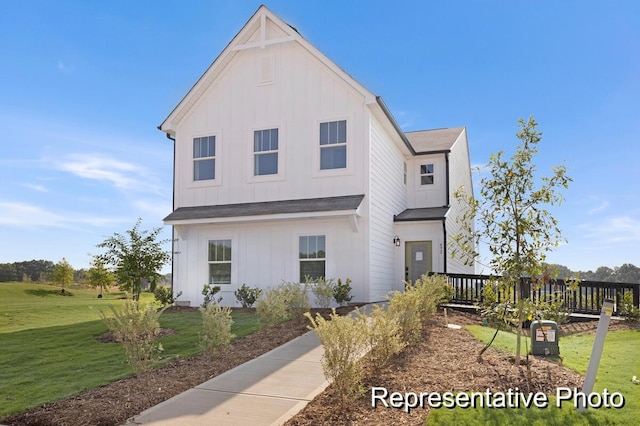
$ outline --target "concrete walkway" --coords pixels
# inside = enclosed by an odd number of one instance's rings
[[[128,425],[142,424],[163,425],[266,425],[281,424],[299,412],[310,401],[328,386],[322,370],[321,359],[324,350],[315,332],[311,331],[275,349],[147,410],[129,420]]]

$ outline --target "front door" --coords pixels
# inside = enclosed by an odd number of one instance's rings
[[[432,271],[432,241],[418,241],[414,242],[405,242],[405,280],[408,281],[414,282],[424,274]]]

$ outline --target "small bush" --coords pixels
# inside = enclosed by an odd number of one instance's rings
[[[359,360],[367,349],[367,323],[358,317],[344,316],[337,315],[334,310],[330,317],[330,321],[325,320],[319,313],[315,318],[308,312],[304,314],[311,322],[311,329],[315,330],[324,348],[324,354],[322,360],[322,364],[325,377],[333,383],[343,403],[351,401],[364,393],[365,389],[362,384],[363,372]]]
[[[620,310],[623,317],[626,321],[636,321],[640,320],[640,309],[633,304],[633,295],[631,291],[626,291],[622,297],[622,301]]]
[[[350,285],[352,280],[348,277],[343,285],[342,279],[338,279],[337,283],[333,287],[333,296],[336,302],[339,306],[343,306],[352,300],[353,296],[350,294],[352,289]]]
[[[283,282],[277,287],[284,292],[284,296],[287,306],[287,311],[289,315],[289,318],[301,318],[305,312],[309,311],[311,306],[307,289],[308,289],[308,285],[306,283],[302,284],[294,282]]]
[[[203,327],[201,334],[201,346],[205,352],[212,356],[221,351],[225,350],[235,335],[231,333],[233,322],[230,308],[222,308],[217,302],[198,309],[202,315]]]
[[[428,275],[424,274],[414,283],[413,287],[417,293],[417,296],[419,300],[421,321],[427,321],[436,312],[439,305],[450,300],[454,291],[452,286],[448,284],[446,276],[442,275]]]
[[[310,278],[306,277],[307,284],[311,286],[311,290],[315,297],[315,301],[318,307],[325,309],[329,307],[331,303],[334,298],[334,280],[332,279],[325,280],[324,278],[317,278],[313,284],[309,284]]]
[[[298,283],[287,282],[283,282],[274,289],[267,289],[263,296],[256,302],[256,310],[261,322],[268,326],[271,326],[295,317],[300,317],[310,309],[310,303],[307,291],[307,284],[302,285]]]
[[[110,304],[113,317],[108,317],[103,314],[103,318],[115,339],[123,345],[130,364],[135,372],[145,371],[150,368],[152,362],[157,358],[157,354],[162,350],[161,346],[156,344],[156,339],[160,332],[159,318],[163,310],[156,310],[153,304],[143,305],[136,301],[126,300],[123,306],[119,309]]]
[[[289,319],[288,306],[284,291],[278,288],[265,290],[256,303],[256,312],[261,322],[267,326],[272,326]]]
[[[394,291],[390,294],[389,305],[389,312],[399,324],[401,341],[406,345],[414,343],[420,339],[422,331],[422,324],[420,304],[420,300],[417,292],[413,286],[408,286],[404,292]]]
[[[159,286],[155,288],[154,295],[155,299],[162,307],[167,306],[172,306],[175,302],[175,300],[181,296],[182,292],[178,292],[174,297],[171,287],[165,286]]]
[[[221,290],[221,287],[217,285],[205,284],[203,287],[202,294],[204,298],[203,304],[200,306],[205,307],[213,303],[221,303],[222,297],[215,299],[215,295]]]
[[[252,307],[259,297],[262,291],[260,288],[256,287],[250,288],[246,284],[242,284],[242,286],[234,292],[234,294],[238,302],[240,302],[243,308],[247,308]]]
[[[379,369],[384,366],[393,355],[400,353],[406,344],[402,339],[400,325],[397,317],[378,305],[374,303],[372,311],[368,317],[358,311],[358,315],[368,324],[368,330],[367,334],[370,351],[370,357],[375,367]]]

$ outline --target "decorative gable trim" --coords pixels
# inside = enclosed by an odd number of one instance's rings
[[[244,50],[253,49],[263,49],[269,46],[283,43],[296,42],[331,70],[340,76],[345,82],[363,95],[367,104],[375,103],[375,96],[300,35],[297,30],[283,21],[266,7],[262,5],[258,9],[209,67],[180,102],[158,128],[165,133],[174,135],[178,124],[182,120],[238,53]],[[276,28],[270,33],[269,28]]]

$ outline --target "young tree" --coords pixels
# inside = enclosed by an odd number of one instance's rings
[[[65,293],[64,285],[70,285],[73,281],[73,275],[74,271],[72,266],[64,258],[53,267],[52,278],[53,282],[61,287],[61,292]]]
[[[95,288],[99,286],[100,288],[100,295],[97,297],[102,297],[103,292],[103,288],[112,286],[115,280],[113,274],[105,267],[103,262],[95,255],[91,263],[91,267],[88,272],[88,279],[91,286]]]
[[[170,261],[170,253],[162,249],[162,245],[168,240],[157,241],[158,235],[163,228],[155,228],[150,231],[146,230],[140,231],[141,219],[139,219],[131,230],[126,231],[126,235],[116,233],[96,246],[107,250],[104,254],[96,255],[97,259],[105,265],[112,266],[117,280],[121,289],[132,292],[134,300],[138,300],[143,280],[147,280],[150,284],[156,283],[161,277],[159,270]]]
[[[514,319],[518,327],[516,350],[516,364],[519,365],[521,346],[522,324],[531,311],[530,301],[523,291],[523,278],[544,276],[543,264],[547,252],[563,241],[557,221],[544,206],[561,205],[562,197],[558,191],[561,187],[566,189],[571,180],[566,174],[566,169],[564,165],[553,167],[551,176],[537,179],[534,159],[542,133],[537,131],[537,122],[531,116],[528,121],[519,120],[520,129],[516,135],[520,142],[510,160],[504,160],[502,151],[491,155],[487,168],[488,175],[480,180],[480,199],[469,198],[460,190],[454,195],[468,207],[461,221],[462,231],[453,238],[457,244],[452,254],[462,256],[469,262],[474,262],[478,257],[477,247],[481,241],[487,245],[490,253],[489,266],[495,274],[502,276],[502,285],[515,293]],[[474,220],[480,226],[475,230],[471,225]]]

